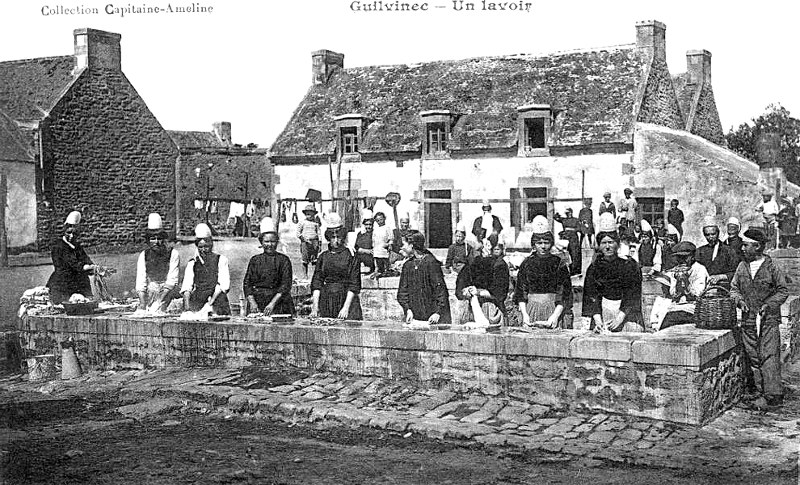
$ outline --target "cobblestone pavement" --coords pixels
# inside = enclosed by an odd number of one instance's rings
[[[155,371],[133,370],[92,373],[72,381],[53,381],[42,384],[29,383],[18,377],[0,379],[0,386],[6,397],[38,390],[38,395],[65,397],[93,392],[112,392],[120,398],[119,414],[138,419],[179,409],[280,419],[289,422],[331,423],[355,427],[360,426],[471,444],[479,443],[492,448],[531,450],[604,463],[610,462],[653,468],[716,470],[729,476],[745,478],[750,475],[769,473],[798,480],[798,447],[800,432],[800,395],[792,391],[781,408],[768,412],[755,412],[739,406],[703,427],[670,423],[636,417],[598,413],[570,413],[499,396],[461,395],[450,391],[420,389],[408,382],[320,373],[314,374],[259,374],[251,370],[201,369]]]

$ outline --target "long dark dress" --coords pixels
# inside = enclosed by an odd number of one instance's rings
[[[264,253],[253,256],[250,260],[243,281],[243,292],[246,297],[253,296],[258,306],[258,311],[262,311],[277,293],[281,293],[281,297],[276,304],[273,310],[272,314],[295,314],[295,309],[291,295],[292,281],[292,267],[290,259],[284,254],[277,252],[271,255]]]
[[[346,247],[331,249],[323,252],[319,257],[311,282],[311,291],[320,290],[318,309],[320,317],[336,318],[345,303],[348,291],[352,291],[354,296],[349,309],[348,320],[362,320],[363,316],[359,298],[359,294],[361,287],[359,260]]]
[[[189,301],[189,311],[199,311],[214,293],[217,284],[219,280],[219,265],[220,255],[212,252],[207,255],[202,259],[196,257],[193,261],[193,273],[194,275],[193,284],[194,289],[191,293]],[[218,315],[231,315],[229,300],[223,291],[215,300],[212,306],[214,312]]]
[[[369,270],[371,272],[375,270],[375,262],[372,254],[363,253],[359,253],[357,249],[373,249],[373,232],[360,231],[356,236],[356,239],[354,247],[356,251],[356,256]],[[360,273],[360,266],[359,271]]]
[[[398,302],[401,306],[405,315],[410,308],[415,320],[426,320],[434,313],[438,313],[440,317],[439,323],[448,324],[452,321],[447,289],[445,284],[440,262],[431,254],[427,253],[421,258],[413,257],[405,263],[402,268],[397,296]]]
[[[62,238],[55,243],[51,250],[51,254],[54,270],[45,286],[49,288],[51,303],[58,304],[69,299],[72,294],[77,293],[89,298],[93,295],[89,278],[91,271],[84,271],[82,266],[94,264],[80,245],[75,243],[74,248],[69,246]]]
[[[619,258],[618,257],[608,260],[599,256],[589,267],[585,276],[582,315],[586,317],[591,317],[596,314],[602,315],[602,300],[621,300],[619,310],[626,314],[625,321],[643,325],[641,298],[642,298],[642,275],[638,264],[633,259]]]
[[[559,319],[559,324],[563,321],[566,315],[571,314],[573,303],[572,289],[569,269],[565,262],[558,256],[550,254],[539,256],[535,254],[526,258],[520,266],[513,298],[514,304],[525,303],[530,307],[532,305],[529,295],[534,294],[542,295],[547,294],[555,295],[554,306],[561,304],[565,307]],[[546,309],[549,317],[555,307]],[[536,320],[538,315],[532,315],[532,319]],[[534,309],[528,308],[529,313]]]
[[[467,302],[465,313],[469,314],[464,321],[475,321],[468,303],[469,299],[465,298],[463,294],[463,289],[470,286],[487,290],[491,295],[488,299],[482,296],[478,298],[480,304],[490,321],[494,319],[492,315],[506,317],[505,301],[508,294],[510,276],[508,266],[502,258],[486,257],[477,256],[471,263],[466,265],[458,275],[456,282],[456,298]]]

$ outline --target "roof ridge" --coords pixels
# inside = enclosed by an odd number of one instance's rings
[[[69,55],[53,56],[48,56],[23,59],[4,61],[0,61],[0,65],[7,65],[29,63],[27,62],[42,60],[52,60],[68,58],[74,58],[74,55],[68,54]]]
[[[529,53],[504,54],[480,56],[455,59],[443,59],[427,61],[410,62],[393,64],[380,64],[350,67],[344,68],[345,71],[358,69],[383,68],[401,66],[418,66],[432,64],[441,64],[480,60],[517,59],[533,59],[583,53],[599,52],[613,50],[622,50],[636,48],[634,43],[611,45],[549,52]]]

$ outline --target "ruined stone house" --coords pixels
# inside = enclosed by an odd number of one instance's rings
[[[141,241],[148,213],[156,211],[162,214],[167,229],[174,228],[176,218],[175,167],[178,149],[122,71],[120,35],[88,28],[74,30],[74,53],[70,55],[0,62],[0,165],[9,175],[7,222],[10,247],[47,250],[51,240],[59,235],[66,214],[77,209],[83,213],[84,245],[106,248],[122,248]]]
[[[686,227],[696,227],[705,215],[740,217],[746,225],[759,222],[754,210],[765,182],[757,165],[726,149],[711,83],[711,53],[702,49],[687,52],[686,72],[672,76],[666,62],[666,25],[657,21],[644,21],[635,25],[635,44],[542,55],[514,55],[396,65],[344,68],[344,54],[323,50],[312,53],[312,85],[271,148],[269,157],[275,171],[275,199],[302,198],[309,187],[322,191],[325,197],[380,197],[392,191],[401,193],[401,212],[410,212],[412,224],[425,233],[432,248],[448,247],[458,220],[468,227],[481,212],[482,200],[489,200],[505,227],[503,238],[509,246],[524,247],[530,243],[524,227],[537,213],[550,217],[570,206],[577,216],[583,198],[592,198],[594,214],[606,189],[617,202],[625,187],[631,187],[640,203],[641,217],[651,222],[664,215],[671,198],[678,198],[687,218]],[[702,237],[699,228],[686,236],[698,242]],[[391,212],[379,199],[374,209]]]
[[[271,173],[265,150],[253,145],[243,146],[233,143],[231,122],[215,122],[211,132],[169,130],[168,134],[181,152],[176,163],[178,204],[178,235],[192,236],[195,225],[208,217],[217,234],[231,233],[231,215],[238,215],[243,206],[253,206],[243,217],[248,224],[257,224],[261,216],[268,214],[271,189]]]

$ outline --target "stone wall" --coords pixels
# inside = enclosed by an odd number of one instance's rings
[[[657,334],[598,335],[577,331],[539,331],[529,334],[476,334],[454,330],[425,332],[404,330],[391,322],[364,322],[362,327],[325,327],[304,325],[303,319],[292,325],[256,324],[235,318],[225,323],[188,323],[165,319],[141,321],[111,315],[88,317],[45,316],[27,317],[20,323],[19,333],[26,356],[57,351],[57,343],[71,336],[77,343],[78,356],[84,366],[104,368],[131,361],[154,367],[187,366],[241,367],[255,365],[276,368],[292,367],[360,375],[412,380],[426,387],[505,396],[559,408],[599,410],[694,424],[706,423],[740,398],[739,360],[732,332],[673,327]]]
[[[800,250],[796,249],[779,249],[766,252],[776,265],[785,275],[789,289],[790,295],[796,295],[800,294]]]
[[[43,171],[44,192],[38,196],[38,242],[40,249],[47,249],[53,239],[59,235],[66,215],[73,210],[81,210],[83,217],[83,242],[85,246],[110,250],[123,250],[143,242],[148,213],[160,212],[167,230],[173,230],[175,223],[175,161],[179,153],[167,134],[122,72],[116,70],[93,68],[83,72],[42,123]]]
[[[702,232],[703,218],[709,215],[715,216],[720,226],[731,216],[738,217],[744,227],[761,224],[762,217],[754,210],[761,196],[758,181],[758,167],[750,162],[741,160],[722,149],[691,135],[672,131],[643,128],[635,133],[635,186],[648,187],[663,187],[666,200],[677,198],[685,215],[684,238],[699,245],[705,244]]]

